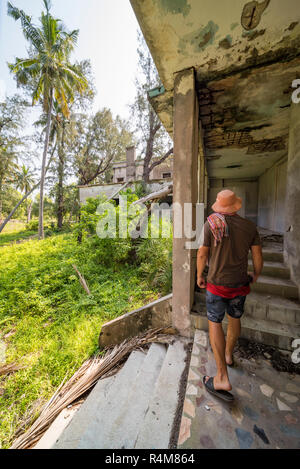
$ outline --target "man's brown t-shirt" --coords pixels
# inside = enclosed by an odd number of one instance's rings
[[[248,257],[249,249],[254,245],[261,245],[261,241],[255,224],[249,220],[243,218],[236,214],[231,216],[225,215],[226,222],[229,230],[229,237],[224,237],[217,244],[217,246],[214,245],[214,238],[211,232],[208,221],[204,225],[204,239],[203,246],[210,247],[209,268],[207,282],[215,285],[231,287],[234,288],[246,284],[248,280],[247,270],[248,266]]]

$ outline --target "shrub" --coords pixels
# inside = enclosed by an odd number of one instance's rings
[[[164,225],[168,225],[168,222],[160,222],[158,237],[157,239],[150,238],[141,240],[137,247],[137,259],[140,265],[139,269],[142,274],[150,285],[155,288],[159,289],[162,294],[166,294],[172,292],[172,225],[164,226],[164,229],[169,228],[170,236],[166,238],[161,238],[161,232]]]
[[[103,213],[97,213],[97,209],[100,204],[108,202],[107,197],[103,195],[96,198],[88,198],[86,204],[81,209],[80,221],[74,230],[75,237],[81,235],[83,241],[89,249],[93,249],[93,255],[95,262],[110,265],[124,263],[131,260],[130,255],[134,248],[134,240],[128,235],[128,230],[125,238],[120,237],[119,226],[120,206],[116,206],[116,201],[108,201],[114,208],[116,216],[116,237],[110,237],[107,231],[107,237],[103,238],[97,236],[97,224],[107,216],[107,210]],[[127,210],[134,201],[137,200],[137,196],[128,189],[120,194],[127,196]],[[127,218],[127,229],[134,217]]]
[[[39,224],[38,220],[33,220],[28,223],[27,222],[26,228],[27,230],[32,231],[37,231],[38,229]]]

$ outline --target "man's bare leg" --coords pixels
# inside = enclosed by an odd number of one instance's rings
[[[214,378],[214,388],[217,390],[224,390],[229,391],[233,388],[230,383],[228,375],[226,362],[225,357],[225,338],[223,330],[221,323],[216,323],[208,320],[209,326],[209,333],[211,346],[213,351],[217,367],[217,374]],[[207,377],[207,381],[209,377]]]
[[[226,363],[230,365],[233,363],[233,351],[241,332],[241,323],[240,319],[233,318],[227,314],[228,322],[226,341],[226,345],[225,354]]]

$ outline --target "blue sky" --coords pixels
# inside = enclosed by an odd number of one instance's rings
[[[114,115],[118,114],[122,117],[128,117],[128,110],[127,105],[133,100],[135,93],[134,85],[137,63],[137,34],[138,24],[130,4],[129,0],[52,0],[52,13],[63,21],[69,30],[80,29],[80,34],[77,48],[73,58],[77,60],[86,59],[91,59],[97,92],[93,112],[105,106],[110,108]],[[3,93],[10,95],[16,91],[15,83],[6,66],[7,61],[13,62],[16,56],[21,57],[26,56],[26,42],[21,32],[20,24],[6,15],[7,0],[0,0],[0,96],[3,100]],[[20,8],[37,20],[42,9],[42,0],[10,0],[13,5]]]

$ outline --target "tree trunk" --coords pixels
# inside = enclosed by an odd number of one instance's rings
[[[31,215],[33,203],[32,200],[27,207],[27,224],[30,223],[31,219]]]
[[[58,229],[62,229],[63,225],[64,205],[64,188],[63,188],[65,164],[64,151],[64,123],[63,128],[59,144],[58,157],[58,176],[57,199],[57,225]]]
[[[51,118],[53,98],[53,93],[51,89],[51,92],[49,106],[47,120],[46,134],[45,139],[43,156],[41,173],[40,188],[39,214],[39,229],[38,231],[39,239],[44,239],[44,194],[45,174],[47,154],[48,153],[49,139],[50,132]]]
[[[3,202],[3,178],[1,178],[0,181],[0,223],[2,222],[2,218]]]
[[[6,225],[10,220],[13,216],[19,207],[31,194],[40,184],[40,182],[38,182],[28,193],[27,192],[14,208],[8,216],[1,225],[0,228],[0,233],[1,233]]]
[[[155,126],[155,122],[154,113],[151,109],[149,116],[149,135],[147,141],[146,154],[144,160],[143,178],[144,182],[149,182],[150,178],[150,164],[153,157],[153,149],[155,136],[159,128],[159,125]]]
[[[37,189],[40,184],[41,181],[40,181],[35,185],[34,185],[32,189],[24,195],[24,196],[18,203],[11,212],[1,225],[0,228],[0,233],[1,233],[6,225],[10,220],[13,216],[21,204],[32,194],[35,189]],[[54,154],[55,153],[56,145],[55,146],[50,157],[47,167],[45,170],[45,174],[46,174],[48,170]]]

